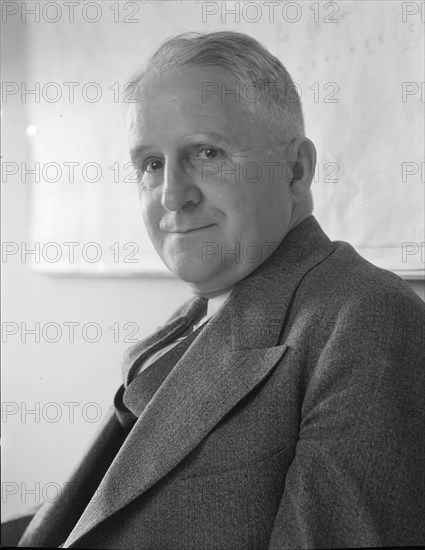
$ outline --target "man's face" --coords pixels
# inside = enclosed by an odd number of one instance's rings
[[[140,173],[140,192],[144,222],[154,246],[164,262],[175,275],[189,284],[196,293],[211,297],[227,290],[254,270],[271,254],[290,228],[292,200],[289,182],[291,169],[287,169],[284,155],[274,152],[265,131],[256,124],[243,108],[245,97],[220,93],[235,89],[235,80],[223,72],[213,68],[191,68],[179,74],[145,81],[142,89],[141,100],[131,112],[130,139],[131,156]],[[205,91],[218,88],[218,93],[207,95]]]

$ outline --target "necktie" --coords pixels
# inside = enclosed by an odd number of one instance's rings
[[[121,386],[115,396],[114,401],[115,415],[122,426],[127,429],[131,428],[167,376],[194,340],[200,331],[202,326],[190,334],[178,344],[158,359],[151,365],[134,377],[141,363],[163,346],[181,336],[185,333],[205,315],[207,306],[207,299],[197,297],[188,305],[181,315],[151,337],[137,346],[138,356],[134,362],[127,365],[127,372],[124,372],[124,380],[128,383]]]
[[[141,341],[131,349],[129,360],[124,361],[122,373],[125,387],[133,378],[139,367],[147,358],[158,350],[184,334],[192,326],[206,314],[208,300],[201,297],[195,297],[182,311],[179,315],[155,333],[147,338]]]

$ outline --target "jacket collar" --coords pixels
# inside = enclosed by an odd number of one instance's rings
[[[282,241],[272,255],[249,276],[237,285],[231,295],[228,303],[231,319],[232,345],[234,349],[241,349],[258,348],[276,345],[280,338],[285,319],[290,310],[290,303],[298,287],[307,273],[330,255],[334,251],[335,247],[323,231],[314,216],[310,216],[290,231]],[[261,319],[267,319],[267,326],[258,327]]]

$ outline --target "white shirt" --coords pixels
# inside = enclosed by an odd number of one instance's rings
[[[204,323],[212,317],[221,307],[227,299],[230,294],[231,294],[231,290],[228,291],[213,298],[208,299],[207,308],[207,312],[205,316],[195,325],[194,324],[193,330],[195,330]]]

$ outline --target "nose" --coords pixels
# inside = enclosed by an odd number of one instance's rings
[[[167,211],[174,212],[181,212],[188,204],[198,204],[202,199],[202,194],[201,190],[192,176],[182,167],[176,162],[168,160],[164,169],[164,179],[162,189],[161,204]]]

